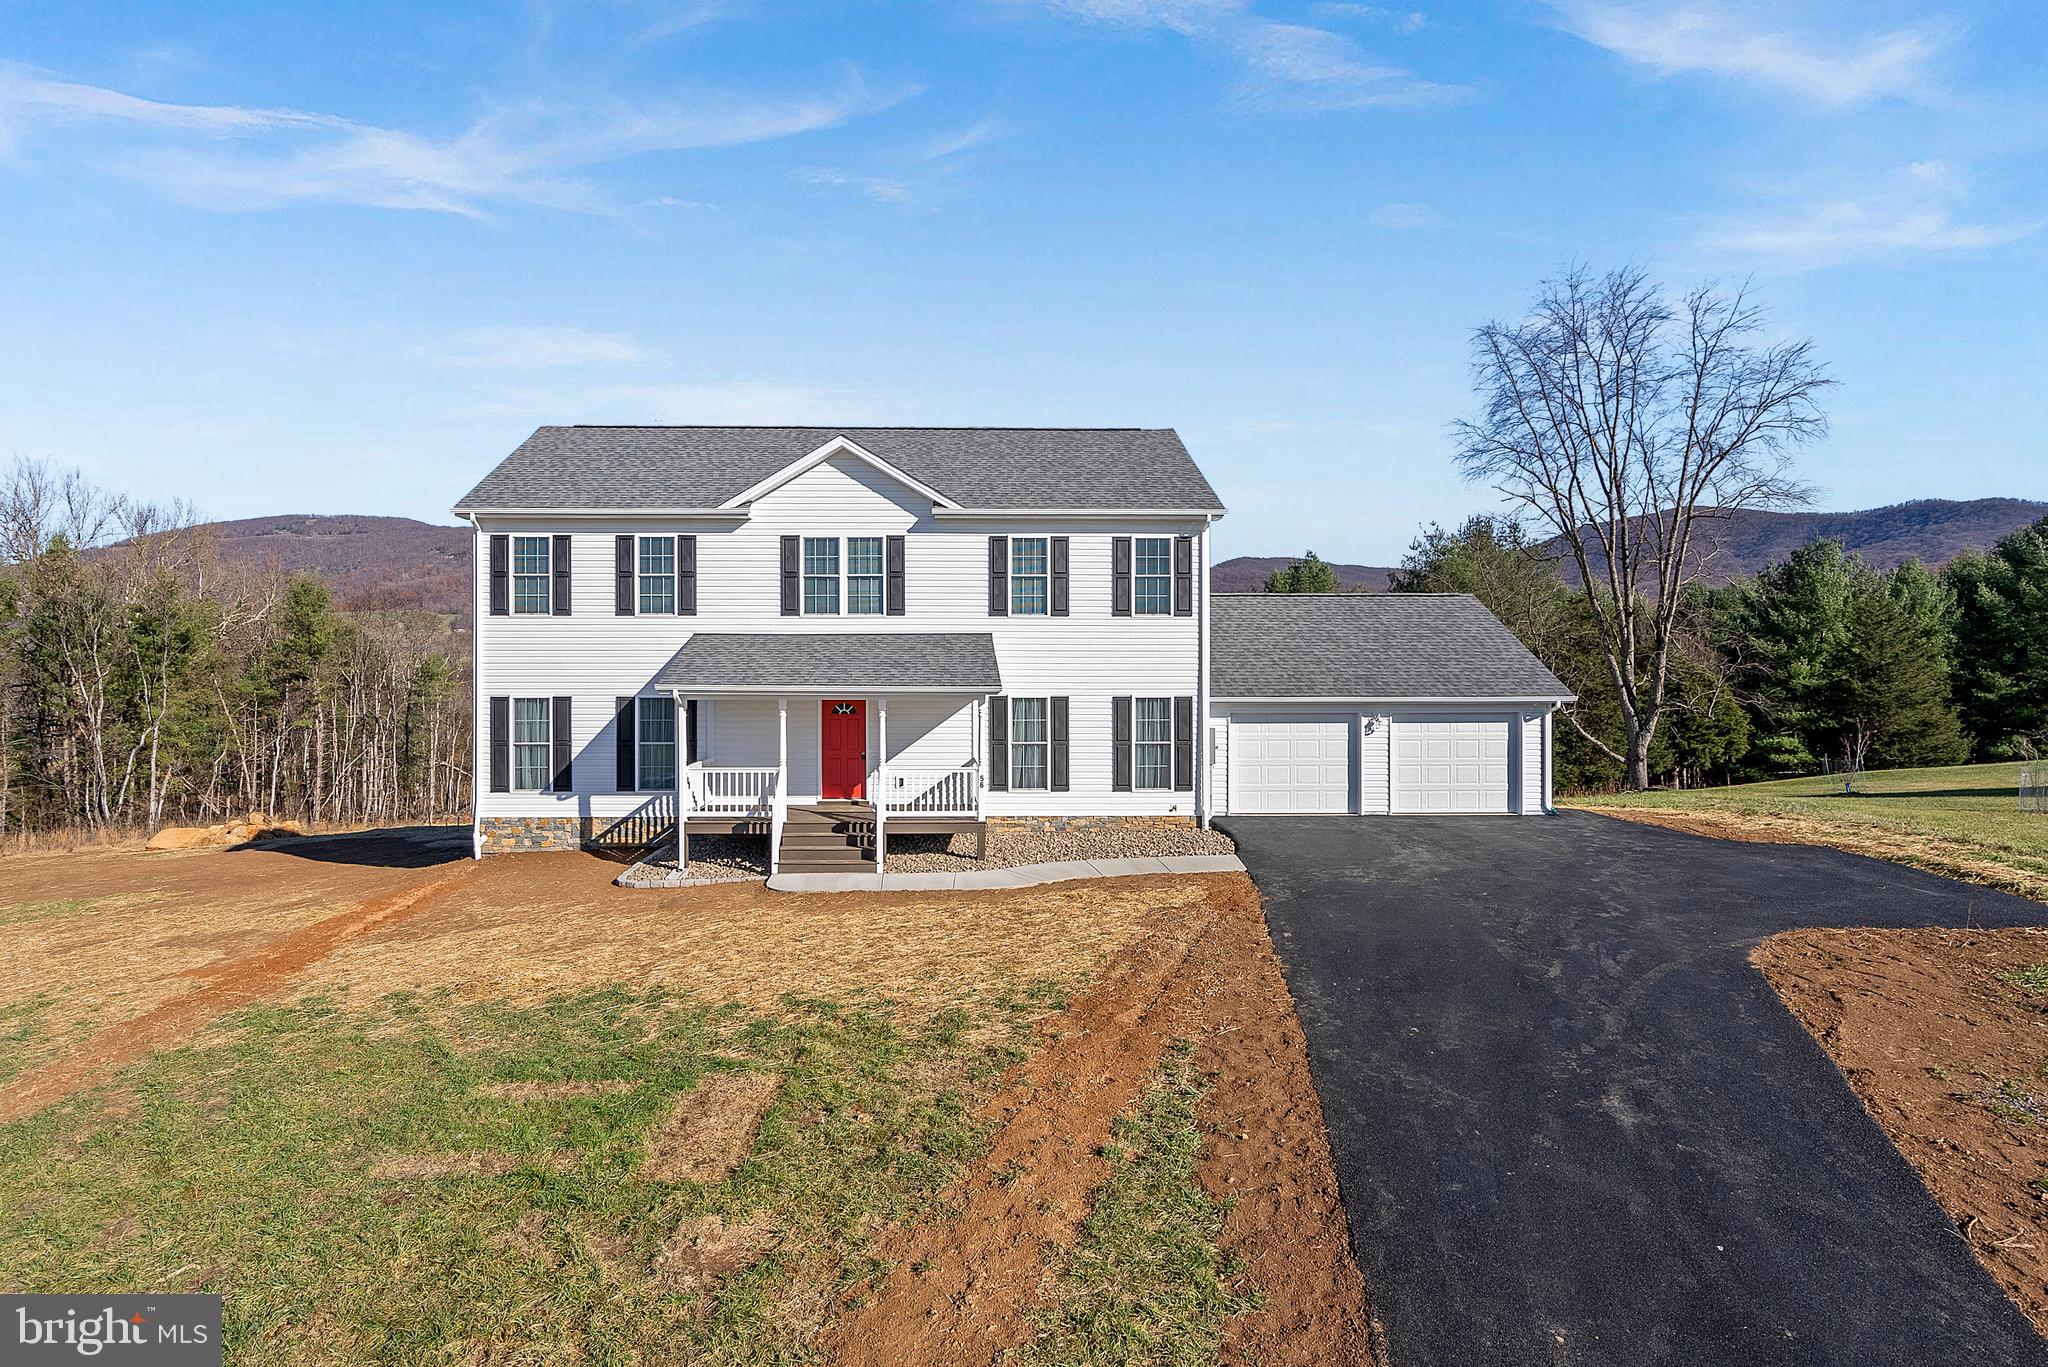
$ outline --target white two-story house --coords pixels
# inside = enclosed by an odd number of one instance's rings
[[[1225,510],[1174,431],[1142,429],[553,427],[539,429],[457,505],[475,531],[476,851],[570,847],[618,833],[647,844],[700,833],[760,833],[776,868],[885,864],[888,834],[977,831],[1004,820],[1194,822],[1228,811],[1540,811],[1547,807],[1551,711],[1569,695],[1485,610],[1465,596],[1211,596],[1209,530]]]

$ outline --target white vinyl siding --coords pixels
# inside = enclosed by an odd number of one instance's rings
[[[1171,615],[1173,605],[1173,539],[1162,537],[1139,537],[1134,539],[1134,581],[1133,610],[1138,615]]]
[[[551,786],[552,725],[550,697],[536,698],[512,698],[511,703],[512,734],[511,739],[512,786],[515,791],[528,792],[544,791]]]
[[[1010,613],[1017,616],[1048,615],[1050,608],[1049,537],[1014,537],[1011,542],[1010,591]]]
[[[1133,775],[1135,788],[1141,790],[1163,790],[1172,788],[1173,700],[1165,697],[1141,697],[1133,699]]]
[[[637,785],[639,791],[664,791],[674,788],[676,780],[677,732],[675,705],[671,698],[642,698],[637,700]]]
[[[642,614],[673,614],[676,609],[676,539],[672,536],[643,536],[638,539],[638,611]]]
[[[1070,617],[989,617],[987,538],[1017,533],[1018,519],[934,518],[930,502],[859,460],[835,457],[755,502],[746,520],[660,516],[584,518],[573,523],[572,593],[585,603],[610,603],[615,590],[615,537],[683,533],[697,536],[698,614],[687,618],[584,612],[571,617],[488,616],[487,575],[477,585],[478,671],[482,696],[574,695],[572,744],[580,762],[613,767],[615,698],[642,694],[692,632],[938,632],[992,635],[1006,696],[1070,696],[1070,790],[991,791],[984,806],[994,816],[1194,814],[1190,793],[1112,790],[1111,697],[1196,695],[1199,618],[1148,618],[1141,632],[1111,613],[1113,535],[1200,535],[1201,520],[1036,516],[1022,525],[1029,536],[1070,537]],[[905,615],[829,615],[780,616],[780,537],[817,536],[828,529],[841,537],[906,537],[907,594]],[[914,754],[907,764],[946,768],[980,751],[986,740],[968,699],[890,693],[888,737],[891,754]],[[706,765],[772,765],[775,761],[775,699],[717,698],[699,707],[699,757]],[[815,798],[818,697],[866,697],[872,732],[879,691],[851,681],[789,700],[790,795]],[[477,799],[484,816],[622,816],[646,800],[631,794],[484,793]],[[557,529],[546,517],[483,516],[480,558],[489,534],[532,535]],[[478,766],[488,762],[480,727]]]
[[[1049,723],[1049,703],[1047,698],[1015,698],[1010,699],[1009,772],[1010,787],[1014,790],[1046,789],[1049,785],[1050,764]]]
[[[552,573],[551,556],[551,538],[547,536],[519,536],[512,539],[511,556],[511,611],[520,614],[548,614],[552,611],[551,594]]]

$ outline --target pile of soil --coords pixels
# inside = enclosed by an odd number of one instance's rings
[[[893,1269],[868,1299],[844,1312],[828,1334],[826,1357],[846,1367],[953,1367],[1002,1361],[1031,1337],[1033,1313],[1052,1297],[1062,1260],[1109,1169],[1102,1155],[1113,1119],[1136,1099],[1174,1039],[1195,1040],[1197,1066],[1213,1080],[1198,1117],[1206,1139],[1198,1177],[1211,1196],[1233,1200],[1220,1245],[1263,1296],[1262,1308],[1226,1324],[1223,1361],[1315,1365],[1382,1360],[1350,1244],[1302,1035],[1250,881],[1240,875],[1213,876],[1207,903],[1159,920],[1150,934],[1116,959],[1085,997],[1045,1024],[1049,1040],[991,1104],[999,1126],[990,1152],[946,1199],[956,1217],[896,1231],[877,1250]]]
[[[2048,1195],[2033,1184],[2048,1176],[2048,995],[2034,996],[2007,977],[2048,961],[2048,930],[1849,929],[1789,931],[1764,942],[1750,956],[1796,1016],[1827,1051],[1873,1116],[1958,1226],[1979,1260],[2042,1332],[2048,1335]]]

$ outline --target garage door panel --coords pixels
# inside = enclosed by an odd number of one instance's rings
[[[1230,726],[1231,810],[1240,813],[1308,813],[1349,811],[1354,727],[1349,717],[1332,715],[1297,717],[1259,716],[1232,717]]]
[[[1510,812],[1510,721],[1506,718],[1443,718],[1393,717],[1394,803],[1397,812],[1446,813]]]

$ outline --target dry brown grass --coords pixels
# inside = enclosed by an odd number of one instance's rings
[[[1830,822],[1803,815],[1778,812],[1698,808],[1613,807],[1592,809],[1602,815],[1717,838],[1763,843],[1814,845],[1896,862],[1961,880],[2048,902],[2048,879],[1981,856],[1964,843],[1927,834],[1857,822]]]
[[[752,1147],[759,1122],[774,1100],[783,1080],[777,1074],[743,1070],[712,1073],[676,1100],[668,1115],[650,1136],[643,1171],[657,1180],[709,1183],[723,1180],[733,1172]]]

